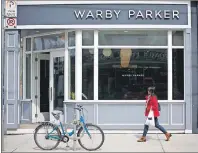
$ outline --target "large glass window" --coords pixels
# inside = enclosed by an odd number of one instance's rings
[[[173,63],[172,72],[173,70],[172,75],[173,73],[172,78],[173,81],[172,86],[173,96],[173,100],[184,100],[184,50],[182,49],[173,49],[172,58],[172,65]]]
[[[156,88],[158,99],[163,100],[167,100],[168,95],[167,94],[168,83],[167,74],[167,49],[99,49],[99,81],[98,85],[99,89],[99,100],[141,100],[145,99],[145,95],[149,86],[155,86]]]
[[[128,31],[124,30],[126,31],[99,31],[99,45],[102,46],[107,46],[105,45],[114,46],[167,46],[167,31],[151,31],[153,30],[145,31]]]
[[[87,99],[89,100],[93,100],[94,96],[93,98],[94,92],[94,49],[83,49],[82,52],[82,91],[83,93],[82,98],[83,100]]]

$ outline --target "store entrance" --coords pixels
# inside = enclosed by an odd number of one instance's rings
[[[53,121],[54,117],[51,114],[52,111],[59,111],[63,112],[64,91],[64,51],[50,51],[52,52],[44,53],[38,53],[34,55],[35,57],[34,72],[35,78],[34,87],[36,95],[35,97],[36,111],[36,122],[51,121]]]
[[[50,120],[49,115],[49,88],[50,70],[50,53],[44,54],[41,53],[37,55],[36,66],[37,71],[37,75],[36,75],[35,79],[37,83],[36,82],[37,89],[36,87],[37,93],[37,109],[36,107],[37,115],[37,122],[48,121]]]

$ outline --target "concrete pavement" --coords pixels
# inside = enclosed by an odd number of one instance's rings
[[[173,136],[169,142],[165,142],[165,136],[162,134],[148,134],[147,138],[148,140],[147,142],[143,143],[138,143],[137,140],[141,135],[139,134],[106,134],[105,136],[105,140],[104,144],[98,152],[198,152],[198,134],[173,134]],[[5,148],[4,152],[46,152],[46,151],[40,150],[36,145],[33,138],[33,134],[26,134],[24,135],[6,135],[5,138]],[[52,151],[47,151],[49,152],[66,152],[64,151],[72,152],[71,148],[67,148],[65,143],[60,143],[60,144],[56,149]],[[77,152],[88,152],[84,150],[78,145],[77,146]],[[71,141],[70,141],[68,146],[72,147],[73,142]]]

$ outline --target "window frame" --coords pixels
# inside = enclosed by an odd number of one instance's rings
[[[72,100],[67,99],[69,98],[65,98],[66,102],[68,100],[72,102],[81,102],[86,103],[84,102],[101,103],[132,103],[143,103],[145,102],[144,98],[143,100],[98,100],[98,86],[99,74],[98,76],[99,63],[98,50],[101,48],[114,48],[114,49],[118,48],[122,48],[147,49],[167,49],[168,56],[168,99],[166,100],[159,100],[159,102],[184,102],[185,100],[185,77],[186,79],[185,72],[185,66],[184,69],[184,100],[173,100],[172,95],[172,82],[173,84],[172,75],[172,63],[172,49],[184,49],[184,56],[185,54],[185,40],[186,42],[185,34],[185,30],[181,30],[179,31],[183,31],[184,35],[184,45],[182,46],[173,46],[172,43],[172,31],[176,31],[176,29],[168,30],[169,29],[165,30],[167,31],[168,42],[167,46],[100,46],[98,40],[99,42],[98,33],[99,31],[95,29],[89,29],[89,30],[95,31],[94,32],[94,45],[90,46],[83,46],[82,43],[82,32],[83,30],[65,30],[65,36],[68,36],[68,32],[76,31],[75,32],[75,37],[76,45],[74,46],[70,46],[66,43],[64,48],[65,52],[65,60],[68,60],[68,49],[75,49],[75,52],[79,54],[77,59],[80,59],[80,64],[78,60],[78,62],[76,60],[76,64],[78,63],[78,66],[76,65],[74,66],[76,67],[75,74],[79,69],[81,73],[82,72],[82,68],[81,64],[82,60],[82,49],[94,49],[94,92],[94,99],[92,100],[82,100],[81,91],[82,91],[82,75],[77,79],[75,79],[75,86],[81,89],[77,90],[75,94],[76,95],[78,95],[78,99]],[[36,34],[36,35],[24,37],[23,41],[24,45],[23,50],[23,55],[36,53],[41,52],[48,52],[48,50],[37,51],[33,51],[33,37],[46,35],[46,34]],[[24,63],[23,70],[23,99],[26,99],[26,93],[25,95],[26,88],[26,84],[25,77],[26,79],[25,66],[26,68],[25,61],[25,57],[27,56],[23,56],[23,63]],[[31,51],[26,51],[26,38],[31,38]],[[48,36],[50,34],[61,33],[64,31],[61,31],[63,30],[59,31],[47,33]],[[68,68],[68,65],[65,65],[65,69]],[[184,66],[185,64],[185,55],[184,57]],[[65,83],[68,83],[68,80],[65,80]],[[61,49],[54,49],[54,51],[59,50]],[[65,96],[69,94],[68,93],[66,94],[65,92]],[[67,85],[65,85],[67,88],[65,89],[68,89]],[[79,84],[77,86],[77,83],[81,83]],[[84,29],[87,31],[88,29]],[[149,30],[151,29],[147,29],[145,30]],[[32,55],[31,58],[33,58]],[[80,74],[79,71],[78,74]]]
[[[147,49],[167,49],[167,54],[168,54],[167,58],[168,68],[168,99],[166,100],[159,100],[159,102],[184,102],[185,100],[185,89],[184,92],[184,99],[182,100],[173,100],[172,89],[172,82],[173,84],[172,75],[172,49],[176,49],[174,48],[180,49],[184,49],[184,54],[185,52],[185,36],[184,39],[184,45],[182,46],[173,46],[172,41],[172,30],[167,30],[168,43],[167,46],[106,46],[100,46],[98,43],[98,30],[94,30],[94,100],[87,100],[89,101],[101,103],[109,102],[112,103],[136,103],[145,102],[145,100],[99,100],[98,97],[98,77],[99,79],[98,70],[99,66],[98,61],[98,50],[101,48],[109,48],[113,49],[120,48],[129,48],[142,49],[146,48]],[[184,69],[184,81],[185,79],[185,67]],[[185,82],[183,82],[184,84],[184,90],[185,88]],[[184,59],[184,66],[185,64],[185,57]],[[183,29],[183,33],[185,32]],[[174,30],[175,31],[175,28]]]

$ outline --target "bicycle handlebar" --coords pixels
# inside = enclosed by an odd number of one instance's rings
[[[83,110],[83,106],[78,104],[77,107],[73,108],[80,111]]]

